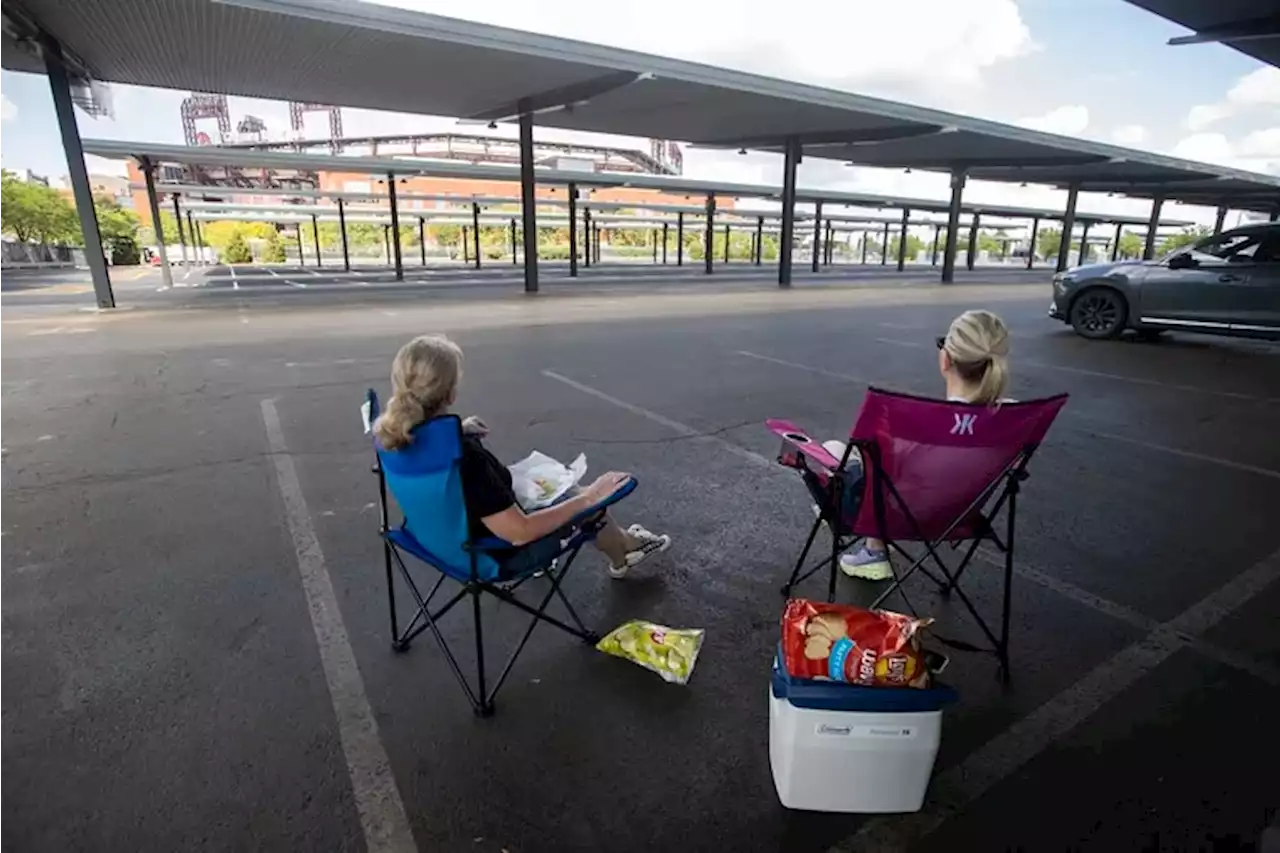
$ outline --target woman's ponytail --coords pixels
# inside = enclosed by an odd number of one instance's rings
[[[460,348],[446,337],[441,335],[417,337],[399,350],[393,363],[391,379],[393,392],[386,409],[373,424],[373,431],[382,448],[393,450],[404,448],[411,443],[413,430],[425,421],[442,413],[452,404],[461,375],[462,353]]]

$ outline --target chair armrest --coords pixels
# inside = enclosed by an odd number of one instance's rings
[[[784,443],[784,452],[788,446],[829,471],[837,471],[840,467],[840,460],[832,455],[822,444],[811,437],[801,428],[789,421],[780,419],[768,419],[765,423],[767,429],[782,439]],[[791,464],[780,456],[779,461],[792,467],[802,467]]]
[[[630,477],[615,492],[572,517],[565,525],[541,538],[543,539],[555,536],[560,536],[565,527],[579,528],[587,521],[621,500],[634,491],[638,484],[636,477]],[[472,546],[476,551],[487,552],[507,550],[527,547],[537,540],[518,546],[497,537],[486,537],[472,542]]]

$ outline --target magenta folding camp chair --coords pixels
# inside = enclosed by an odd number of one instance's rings
[[[991,649],[953,642],[961,648],[993,652],[999,658],[1002,678],[1008,679],[1008,640],[1017,496],[1030,460],[1067,398],[1065,394],[1040,400],[991,406],[935,400],[870,388],[840,459],[790,421],[771,419],[765,425],[783,440],[779,463],[800,470],[818,505],[818,516],[782,593],[789,596],[793,587],[824,567],[829,568],[828,600],[834,600],[839,555],[865,537],[876,537],[911,562],[870,606],[877,607],[894,592],[902,593],[902,584],[918,570],[935,582],[945,595],[955,592],[991,643]],[[1000,633],[997,638],[958,583],[983,540],[990,542],[1004,554],[1004,583]],[[832,535],[832,553],[805,571],[805,563],[821,526],[827,525]],[[952,569],[939,552],[944,543],[956,548],[967,542],[961,560]],[[917,558],[902,548],[904,542],[920,542],[926,550]],[[1003,535],[997,532],[995,523],[1002,510],[1006,513]]]

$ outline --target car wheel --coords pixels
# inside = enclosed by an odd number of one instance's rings
[[[1127,305],[1123,297],[1117,292],[1109,288],[1098,287],[1084,291],[1073,302],[1070,313],[1070,322],[1075,331],[1083,337],[1090,339],[1107,339],[1117,337],[1124,329],[1127,316]]]

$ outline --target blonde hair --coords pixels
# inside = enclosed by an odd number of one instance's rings
[[[967,383],[977,387],[970,402],[996,406],[1005,395],[1009,382],[1008,356],[1009,352],[1009,335],[1007,327],[999,316],[986,310],[969,310],[958,316],[950,325],[943,347],[958,375]]]
[[[390,450],[400,449],[411,443],[413,428],[442,413],[451,403],[461,376],[463,356],[459,346],[443,335],[424,335],[415,338],[400,349],[394,359],[391,373],[392,393],[385,410],[376,420],[373,430],[381,446]]]

